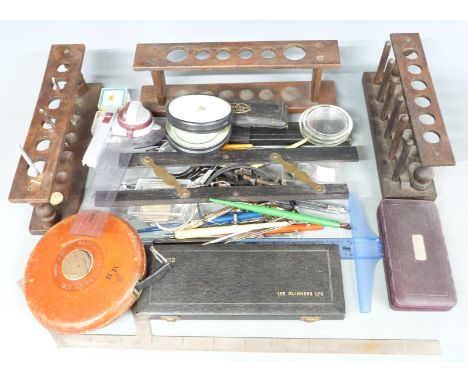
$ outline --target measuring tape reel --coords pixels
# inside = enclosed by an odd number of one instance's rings
[[[75,235],[69,232],[76,215],[67,218],[50,229],[37,244],[31,254],[26,267],[24,279],[24,291],[29,308],[38,321],[49,330],[61,333],[80,333],[104,327],[128,310],[139,296],[137,285],[143,279],[146,269],[146,260],[144,248],[136,231],[125,221],[111,214],[107,214],[104,230],[99,238]]]

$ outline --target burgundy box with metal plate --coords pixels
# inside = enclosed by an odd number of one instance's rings
[[[396,310],[444,311],[449,310],[455,306],[457,301],[456,294],[446,247],[435,202],[419,200],[388,199],[382,201],[378,210],[379,229],[383,247],[383,255],[388,291],[391,307]]]

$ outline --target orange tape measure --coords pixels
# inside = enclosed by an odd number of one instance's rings
[[[53,227],[42,237],[31,254],[26,267],[24,279],[24,289],[28,305],[34,315],[41,324],[50,330],[62,333],[80,333],[100,328],[107,325],[131,307],[140,294],[134,288],[144,276],[146,268],[145,251],[136,231],[125,221],[111,214],[107,214],[104,230],[99,238],[71,234],[70,229],[76,215],[69,217]]]

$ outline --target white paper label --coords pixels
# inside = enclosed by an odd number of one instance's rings
[[[421,235],[415,234],[417,235],[412,235],[413,248],[415,257],[415,259],[419,261],[423,261],[427,260],[427,259],[424,242],[424,237]]]
[[[335,168],[330,167],[316,166],[315,167],[315,174],[314,178],[319,182],[324,183],[334,183],[336,180],[336,173]]]

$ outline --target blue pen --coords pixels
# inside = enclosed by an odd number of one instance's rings
[[[137,233],[145,233],[156,232],[161,231],[161,229],[157,227],[146,227],[148,228],[137,229]]]
[[[158,227],[153,226],[149,227],[137,229],[137,233],[143,233],[158,232],[163,230]],[[169,227],[172,226],[175,228],[179,227],[181,225],[178,223],[174,223],[176,224],[170,224],[168,225]]]
[[[237,224],[239,222],[243,222],[251,220],[257,220],[263,217],[263,215],[259,213],[255,212],[242,212],[238,213],[229,213],[222,216],[215,218],[207,223],[211,225]]]

